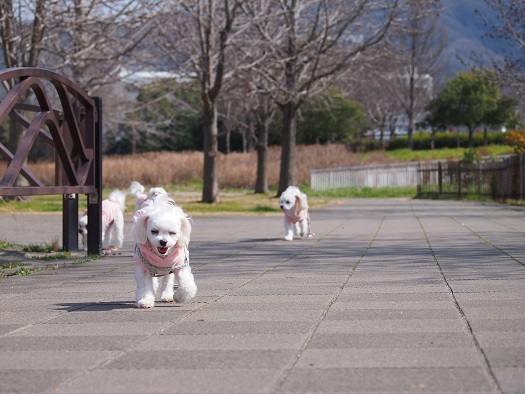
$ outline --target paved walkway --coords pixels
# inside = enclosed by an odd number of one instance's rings
[[[351,200],[341,206],[319,209],[311,213],[316,237],[284,242],[281,217],[195,216],[190,247],[193,267],[199,291],[195,301],[186,305],[160,304],[148,311],[134,308],[134,284],[128,216],[127,241],[121,254],[83,264],[0,280],[0,393],[306,393],[369,393],[420,392],[525,393],[525,209],[478,203],[392,200]],[[60,217],[55,215],[19,215],[0,215],[0,240],[34,243],[61,237]]]

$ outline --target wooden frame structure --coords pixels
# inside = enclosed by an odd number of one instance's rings
[[[7,163],[5,172],[0,172],[0,196],[63,195],[63,249],[67,251],[78,250],[78,194],[86,194],[88,201],[88,232],[87,253],[92,254],[101,254],[101,213],[102,167],[101,137],[102,125],[102,102],[100,98],[88,96],[87,92],[70,80],[52,71],[39,68],[14,68],[0,71],[0,80],[6,91],[0,102],[0,126],[9,123],[9,127],[16,125],[22,129],[21,136],[16,147],[8,147],[0,143],[0,155]],[[46,184],[26,167],[27,159],[35,143],[39,138],[53,148],[55,159],[55,174],[54,185]],[[17,180],[21,176],[28,182],[22,186]]]

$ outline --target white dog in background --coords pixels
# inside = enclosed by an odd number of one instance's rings
[[[291,241],[294,237],[294,235],[303,237],[306,236],[310,237],[315,234],[311,233],[310,223],[309,208],[306,194],[301,192],[297,186],[290,186],[280,195],[280,208],[284,214],[285,240]]]
[[[133,181],[130,186],[128,190],[130,195],[134,196],[136,199],[135,212],[139,209],[146,200],[154,198],[158,195],[164,194],[168,195],[165,189],[161,187],[151,187],[147,193],[145,193],[145,187],[137,181]]]
[[[108,198],[102,201],[102,249],[104,249],[107,254],[117,250],[122,247],[124,239],[124,218],[123,214],[125,207],[126,193],[119,190],[113,190],[108,197]],[[88,219],[86,210],[79,219],[79,223],[78,232],[82,237],[82,241],[85,250],[86,247]]]
[[[140,308],[154,308],[155,299],[165,302],[188,302],[196,296],[197,288],[189,263],[189,256],[188,247],[190,240],[191,226],[189,218],[180,207],[176,206],[165,193],[147,201],[135,214],[133,234],[136,243],[134,257],[137,264],[135,268],[136,292],[136,305]],[[174,293],[175,280],[179,286]]]

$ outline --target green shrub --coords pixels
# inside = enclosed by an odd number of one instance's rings
[[[465,148],[469,147],[469,143],[468,134],[464,133],[453,133],[441,132],[434,135],[434,149],[451,148]],[[418,133],[413,135],[413,150],[427,150],[432,149],[432,137],[430,133]],[[501,145],[505,145],[505,134],[500,132],[495,132],[487,134],[487,144]],[[393,150],[407,147],[408,145],[407,137],[399,137],[388,142],[387,150]],[[483,133],[474,133],[472,139],[472,147],[480,147],[485,145],[485,142]]]
[[[397,138],[389,140],[387,145],[386,150],[392,150],[406,148],[408,145],[408,141],[407,137],[397,137]]]
[[[363,138],[358,139],[354,139],[348,144],[350,149],[355,153],[362,153],[382,149],[381,143],[379,140],[373,139]]]

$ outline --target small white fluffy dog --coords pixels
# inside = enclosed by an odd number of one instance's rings
[[[124,218],[123,214],[125,207],[126,193],[119,190],[113,190],[108,197],[108,198],[102,201],[102,247],[108,254],[122,247],[124,239]],[[86,210],[79,219],[78,231],[82,238],[84,249],[86,248],[87,227],[88,221],[87,212]]]
[[[128,190],[130,195],[134,196],[136,199],[135,212],[139,209],[146,200],[154,198],[158,195],[164,194],[168,195],[165,189],[161,187],[151,187],[147,193],[145,193],[145,187],[137,181],[133,181],[130,186]]]
[[[135,244],[134,258],[137,264],[135,268],[136,292],[136,305],[140,308],[153,308],[156,298],[163,302],[188,302],[196,296],[197,288],[189,263],[189,256],[188,247],[190,240],[191,226],[189,218],[167,195],[163,194],[145,202],[141,208],[135,213],[133,233]],[[176,292],[174,292],[175,279],[178,285]]]
[[[306,236],[310,237],[315,234],[311,233],[310,224],[310,218],[308,208],[307,195],[301,192],[297,186],[290,186],[280,195],[280,208],[284,214],[285,240],[292,241],[295,235],[303,237]]]

